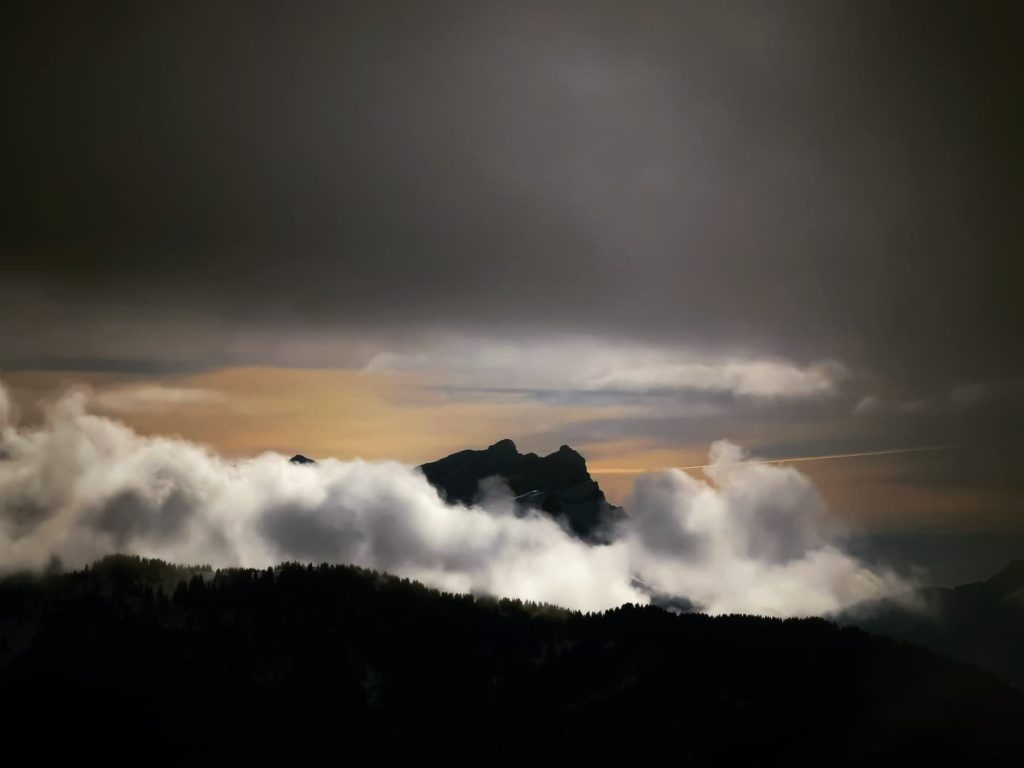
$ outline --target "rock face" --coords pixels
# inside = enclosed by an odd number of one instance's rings
[[[542,457],[534,453],[520,454],[512,440],[504,438],[484,450],[464,450],[420,467],[427,479],[450,501],[468,504],[479,500],[481,495],[480,482],[495,476],[503,479],[522,507],[538,508],[557,518],[564,518],[573,532],[582,539],[593,542],[607,541],[615,524],[626,515],[622,509],[608,503],[597,482],[591,478],[582,455],[565,444],[558,451]]]

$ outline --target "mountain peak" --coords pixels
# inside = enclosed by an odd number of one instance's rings
[[[290,458],[289,463],[301,465],[314,464],[317,462],[301,454],[297,454]]]
[[[562,460],[567,460],[581,465],[585,468],[585,459],[578,451],[567,445],[561,445],[557,452],[544,458],[548,458],[556,456]]]
[[[557,451],[542,457],[532,453],[520,454],[512,440],[505,438],[482,450],[463,450],[420,467],[428,481],[450,501],[469,504],[479,501],[481,481],[491,477],[501,477],[515,497],[529,499],[523,506],[537,507],[554,517],[567,520],[570,528],[583,539],[594,541],[606,541],[607,529],[625,513],[608,503],[598,484],[589,474],[584,457],[568,445],[562,445]]]
[[[518,454],[518,450],[514,441],[508,438],[504,438],[489,446],[487,450],[490,452],[506,454]]]
[[[1014,592],[1020,589],[1024,588],[1024,559],[1014,559],[1004,568],[985,582],[986,585],[997,590],[1002,593]]]

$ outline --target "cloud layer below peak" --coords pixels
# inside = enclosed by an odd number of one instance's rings
[[[509,495],[492,491],[477,505],[447,504],[416,469],[400,463],[324,460],[314,465],[296,466],[277,453],[232,462],[186,440],[140,436],[119,422],[88,413],[83,393],[71,393],[53,405],[41,427],[21,428],[0,422],[0,569],[42,568],[55,557],[66,566],[80,566],[111,552],[128,552],[180,562],[263,567],[287,560],[353,563],[415,578],[444,589],[511,596],[591,611],[649,599],[652,593],[686,597],[707,611],[799,615],[827,613],[861,600],[901,591],[906,586],[892,574],[873,570],[841,550],[838,527],[810,482],[794,469],[746,462],[738,448],[724,441],[713,445],[707,480],[673,470],[641,476],[628,508],[631,517],[610,546],[588,546],[543,513],[517,512]],[[0,418],[9,405],[0,388]]]

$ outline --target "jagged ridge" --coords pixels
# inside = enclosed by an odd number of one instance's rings
[[[568,445],[562,445],[557,451],[542,457],[534,453],[521,454],[512,440],[505,438],[482,450],[463,450],[420,467],[427,479],[450,501],[468,504],[480,500],[481,481],[494,477],[502,478],[521,504],[541,509],[554,517],[564,518],[573,532],[581,538],[591,541],[606,541],[615,524],[625,516],[622,509],[608,503],[599,485],[589,474],[584,457]]]

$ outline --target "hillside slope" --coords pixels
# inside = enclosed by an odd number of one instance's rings
[[[989,579],[948,589],[933,587],[925,588],[900,598],[872,602],[856,606],[837,616],[837,621],[862,627],[867,630],[915,643],[990,670],[1018,688],[1024,691],[1024,560],[1015,560]]]
[[[117,556],[82,572],[0,581],[0,703],[10,751],[23,750],[45,762],[62,756],[125,763],[144,751],[147,762],[172,765],[331,759],[338,762],[359,754],[492,757],[664,752],[681,761],[805,765],[928,760],[935,764],[1012,764],[1024,715],[1024,697],[980,670],[948,661],[924,650],[821,621],[672,615],[654,607],[627,606],[599,615],[583,615],[549,607],[437,593],[420,585],[350,567],[286,565],[274,570],[192,570]]]

